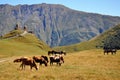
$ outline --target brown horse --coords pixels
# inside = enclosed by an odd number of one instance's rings
[[[25,71],[25,66],[28,65],[29,65],[32,71],[32,67],[33,67],[37,70],[38,70],[37,65],[36,65],[34,60],[31,58],[25,57],[21,57],[23,58],[15,59],[14,62],[22,62],[20,66],[21,68],[22,66],[22,71],[24,69]]]
[[[45,56],[33,56],[33,58],[35,61],[36,62],[40,64],[40,65],[45,64],[43,65],[47,66],[48,60],[49,59]]]

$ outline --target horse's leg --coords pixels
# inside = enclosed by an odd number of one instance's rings
[[[60,62],[63,62],[64,64],[64,58],[62,56]]]
[[[116,54],[116,50],[112,52],[114,53],[115,54]]]
[[[59,66],[61,66],[61,62],[59,62]]]
[[[21,63],[19,67],[19,69],[23,69],[23,64]]]
[[[22,63],[20,66],[22,67],[22,71],[24,69],[25,71],[25,64]]]
[[[108,54],[110,52],[107,52],[107,56]]]
[[[39,61],[38,66],[38,68],[39,70],[41,65]]]
[[[53,61],[50,61],[50,66],[53,65]]]
[[[47,66],[47,62],[45,61],[43,62],[45,66]]]
[[[104,54],[105,56],[105,51]]]
[[[116,54],[116,50],[114,53]]]
[[[113,55],[113,52],[110,53]]]
[[[23,67],[25,71],[25,64],[23,64]]]
[[[52,62],[50,62],[50,66],[52,66]]]
[[[36,70],[38,70],[37,65],[34,66]]]
[[[33,66],[31,65],[30,65],[30,66],[31,71]]]
[[[57,65],[60,63],[56,62]]]
[[[41,64],[40,62],[39,65],[39,69],[41,65]]]
[[[33,67],[37,70],[38,70],[37,65],[34,63],[30,65],[32,71],[32,67]]]

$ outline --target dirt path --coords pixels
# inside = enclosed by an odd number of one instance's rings
[[[0,63],[7,61],[11,61],[15,58],[13,57],[9,57],[7,58],[0,58]]]

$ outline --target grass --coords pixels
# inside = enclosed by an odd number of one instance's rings
[[[56,66],[55,64],[52,66],[48,65],[48,67],[42,66],[40,66],[38,71],[37,71],[34,69],[31,71],[28,66],[26,66],[26,70],[18,70],[20,63],[13,63],[13,59],[17,57],[15,57],[11,60],[4,62],[3,61],[0,65],[0,80],[34,80],[120,80],[120,51],[118,51],[116,55],[110,55],[112,54],[106,55],[104,55],[102,50],[98,49],[92,49],[90,50],[86,50],[74,53],[70,53],[65,56],[64,55],[65,63],[61,65],[63,66]],[[29,54],[28,56],[30,56]]]
[[[50,47],[46,44],[38,39],[34,34],[27,33],[26,35],[22,36],[17,36],[15,35],[19,35],[24,31],[20,30],[14,30],[9,33],[3,36],[3,37],[0,41],[0,58],[3,57],[18,56],[26,55],[41,54],[47,54],[47,51],[50,50]]]
[[[27,55],[40,54],[46,54],[46,51],[42,50],[38,47],[33,46],[35,45],[29,45],[28,43],[28,45],[24,43],[12,41],[5,40],[1,40],[3,41],[0,41],[0,45],[1,43],[0,48],[0,57],[5,57],[18,56]]]
[[[84,42],[83,42],[71,45],[65,46],[61,46],[55,47],[52,49],[64,51],[71,53],[72,52],[77,52],[91,49],[95,49],[96,47],[97,42],[93,41],[86,41]]]

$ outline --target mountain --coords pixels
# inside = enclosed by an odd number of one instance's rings
[[[53,47],[58,46],[62,46],[69,45],[85,41],[89,40],[94,37],[99,35],[105,31],[111,28],[115,25],[119,23],[120,23],[120,17],[114,16],[103,15],[92,13],[88,13],[80,11],[73,10],[62,5],[56,4],[48,4],[43,3],[43,4],[25,5],[18,5],[14,6],[6,4],[4,5],[0,5],[0,34],[3,35],[14,29],[14,28],[16,24],[20,24],[22,28],[25,24],[26,25],[29,31],[33,31],[38,38],[46,43],[50,46]]]
[[[93,38],[87,41],[86,41],[79,43],[66,46],[61,46],[52,48],[55,50],[63,50],[67,52],[73,52],[85,50],[94,49],[98,48],[103,49],[104,47],[109,48],[111,48],[120,49],[120,41],[119,43],[120,37],[120,24],[117,25],[112,28],[107,30],[98,36],[96,36]]]
[[[1,46],[0,47],[2,50],[0,51],[2,55],[6,55],[10,56],[9,55],[13,56],[18,54],[19,55],[34,54],[43,54],[47,53],[48,50],[50,50],[50,47],[45,43],[44,42],[39,40],[35,35],[27,32],[26,33],[22,30],[13,30],[8,33],[4,35],[0,38],[0,42]],[[25,33],[24,35],[22,34]]]

